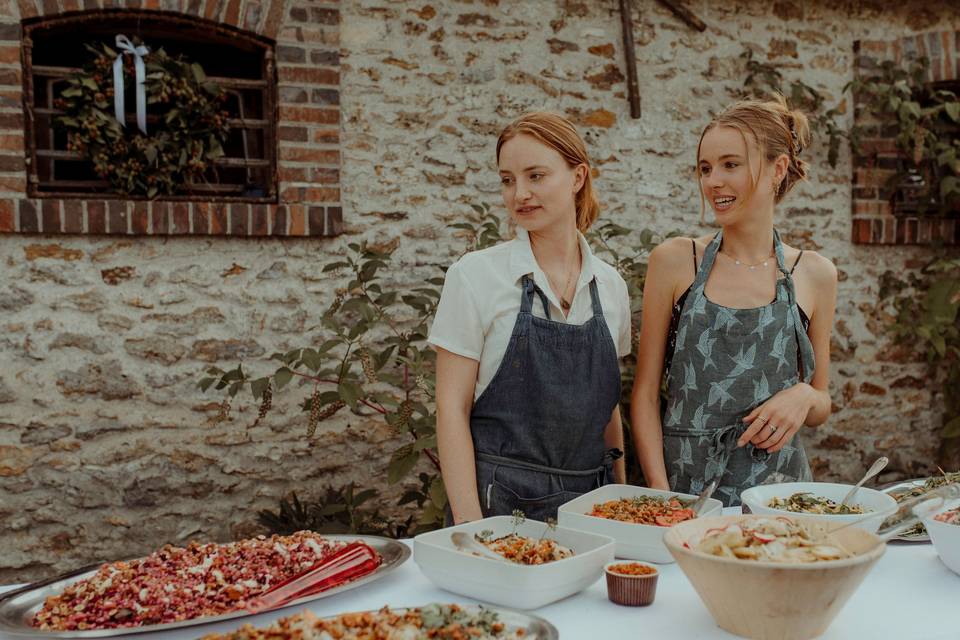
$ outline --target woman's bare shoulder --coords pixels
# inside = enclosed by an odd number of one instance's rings
[[[682,263],[687,262],[692,264],[693,252],[693,246],[696,245],[698,256],[702,254],[707,242],[709,242],[710,237],[702,238],[695,238],[680,236],[674,236],[665,240],[656,247],[651,253],[651,260],[657,260],[670,266],[676,266]]]
[[[784,257],[789,269],[796,265],[796,271],[803,274],[818,285],[826,285],[837,282],[837,268],[830,259],[813,250],[803,250],[802,255],[800,249],[784,246],[785,252]]]

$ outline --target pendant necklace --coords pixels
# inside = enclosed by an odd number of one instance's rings
[[[572,268],[568,271],[568,275],[563,289],[559,292],[560,304],[562,310],[565,313],[569,312],[572,303],[566,299],[565,295],[570,286],[573,275],[576,271],[576,265],[579,260],[579,245],[578,247],[578,256]]]

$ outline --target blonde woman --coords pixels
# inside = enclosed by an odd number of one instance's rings
[[[765,481],[809,480],[812,476],[804,449],[797,436],[801,429],[824,423],[832,407],[828,392],[830,335],[836,303],[837,273],[833,263],[814,252],[798,250],[783,243],[774,227],[775,207],[806,174],[806,163],[799,158],[809,139],[808,121],[802,113],[790,110],[782,99],[765,102],[745,101],[732,105],[711,121],[701,135],[697,158],[701,197],[714,211],[720,231],[711,237],[669,239],[651,253],[645,287],[637,371],[632,398],[633,437],[646,480],[651,487],[697,494],[706,482],[719,478],[718,496],[727,506],[740,504],[740,491]],[[668,399],[661,412],[659,394],[665,374]]]
[[[428,341],[437,349],[437,426],[439,455],[450,508],[447,519],[457,523],[520,510],[533,520],[554,517],[560,504],[609,481],[624,481],[622,426],[618,405],[620,392],[619,359],[630,350],[630,312],[626,285],[616,270],[593,255],[583,236],[598,215],[585,145],[571,123],[559,115],[539,112],[525,115],[507,126],[498,138],[496,150],[504,204],[517,227],[517,238],[467,255],[450,267]]]

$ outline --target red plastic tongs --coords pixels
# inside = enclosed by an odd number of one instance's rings
[[[247,602],[246,610],[252,613],[259,613],[279,607],[299,598],[318,593],[340,585],[375,571],[381,562],[377,552],[364,542],[352,542],[333,555],[321,561],[303,573],[275,585],[265,592]]]

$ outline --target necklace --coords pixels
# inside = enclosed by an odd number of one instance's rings
[[[566,314],[570,309],[572,300],[567,300],[566,293],[570,287],[571,282],[580,258],[579,251],[579,245],[578,247],[578,255],[568,272],[567,278],[563,288],[559,291],[560,303],[561,308]],[[554,286],[552,282],[550,286]]]
[[[757,267],[761,266],[765,268],[768,267],[770,258],[774,258],[774,254],[769,255],[768,257],[759,262],[752,264],[746,263],[723,251],[719,252],[724,255],[728,258],[734,261],[735,265],[739,266],[743,266],[751,270],[755,270]]]

